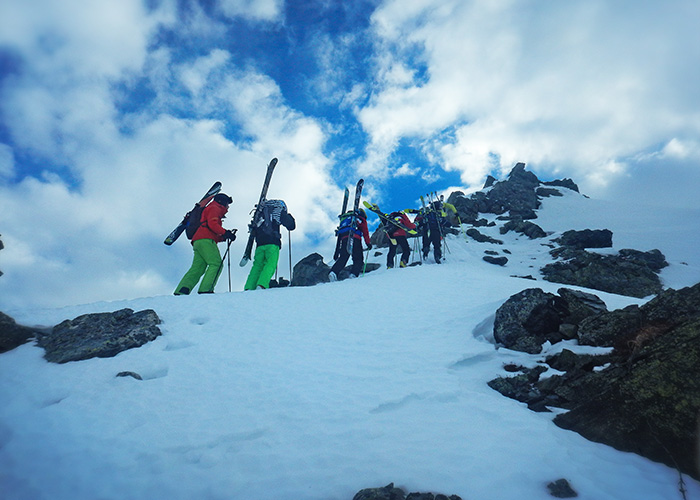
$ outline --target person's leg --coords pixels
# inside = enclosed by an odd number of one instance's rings
[[[177,286],[174,293],[176,295],[188,295],[194,288],[205,271],[206,269],[206,262],[196,248],[193,248],[193,260],[189,269],[185,274]]]
[[[264,253],[264,262],[258,278],[257,286],[261,286],[264,288],[269,288],[270,281],[276,271],[279,258],[280,249],[281,248],[273,244],[262,246]]]
[[[396,239],[392,239],[391,238],[390,243],[389,251],[387,255],[387,267],[389,268],[393,268],[394,264],[394,259],[396,252],[397,248],[397,244],[395,243]]]
[[[244,290],[253,290],[257,288],[257,284],[264,265],[265,255],[264,248],[265,246],[261,247],[256,247],[253,263],[251,270],[244,286]]]
[[[206,270],[199,287],[198,293],[213,293],[216,284],[220,275],[222,267],[222,259],[216,241],[209,239],[198,240],[194,243],[199,246],[199,251],[207,266]]]
[[[347,238],[342,238],[339,243],[339,256],[330,270],[337,276],[341,270],[345,267],[349,258],[349,255],[347,251]]]
[[[406,267],[409,261],[410,253],[411,251],[406,236],[398,237],[397,239],[402,249],[401,262],[401,267]]]
[[[353,254],[352,252],[353,262],[351,272],[354,276],[359,276],[362,270],[364,261],[363,258],[363,253],[361,240],[355,239],[353,243]]]

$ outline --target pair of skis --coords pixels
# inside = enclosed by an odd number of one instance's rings
[[[254,229],[263,213],[263,208],[271,178],[275,168],[278,162],[278,158],[273,158],[268,165],[262,189],[258,203],[255,207],[252,220],[249,226],[249,236],[244,253],[239,265],[243,267],[251,260],[252,250],[254,242]],[[164,242],[167,245],[172,245],[186,229],[188,218],[191,212],[187,212],[182,221],[166,238]],[[209,203],[214,196],[220,192],[221,188],[221,183],[217,181],[207,192],[196,205],[204,206]]]
[[[403,224],[388,216],[389,215],[382,212],[376,204],[372,204],[366,201],[362,202],[366,208],[376,214],[383,222],[387,224],[392,225],[400,229],[404,230],[408,236],[415,236],[419,234],[415,229],[411,229],[407,227]]]
[[[346,187],[341,214],[339,218],[351,217],[350,226],[346,248],[348,254],[352,255],[352,247],[354,239],[354,232],[357,227],[357,218],[361,196],[364,183],[364,179],[360,179],[357,183],[355,189],[355,195],[352,212],[348,215],[347,211],[347,207],[349,199],[349,191]]]

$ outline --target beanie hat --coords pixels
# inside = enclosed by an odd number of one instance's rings
[[[229,196],[223,193],[218,193],[220,194],[215,195],[213,199],[213,201],[214,201],[226,207],[228,207],[232,202],[233,204],[233,199]]]

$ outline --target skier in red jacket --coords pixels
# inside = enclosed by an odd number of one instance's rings
[[[385,228],[390,239],[390,247],[387,256],[387,268],[394,268],[394,258],[396,254],[397,246],[400,246],[402,251],[400,262],[400,267],[407,267],[411,251],[407,239],[407,234],[402,228],[386,223]],[[416,225],[411,221],[404,212],[393,212],[388,216],[394,219],[408,229],[415,229]]]
[[[183,277],[176,288],[175,295],[189,295],[201,278],[202,279],[197,293],[212,293],[220,275],[222,267],[222,258],[216,243],[235,240],[235,231],[223,229],[222,222],[228,210],[229,205],[234,201],[226,194],[220,193],[215,196],[210,204],[206,206],[202,212],[201,223],[191,240],[194,252],[193,262],[190,268]]]

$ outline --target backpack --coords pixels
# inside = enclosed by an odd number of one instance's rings
[[[202,224],[202,214],[205,206],[198,204],[187,214],[186,220],[187,219],[185,232],[188,239],[191,240],[196,232]]]
[[[402,228],[392,223],[387,221],[385,224],[385,230],[387,234],[391,237]],[[403,220],[401,212],[393,212],[387,217],[395,221],[403,227]]]
[[[286,212],[286,205],[283,200],[265,200],[262,210],[262,216],[258,223],[257,230],[267,235],[279,237],[280,233],[279,228],[281,224],[281,217],[283,212]]]

